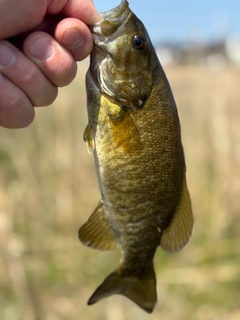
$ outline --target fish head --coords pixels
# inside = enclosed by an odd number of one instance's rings
[[[119,6],[107,12],[101,14],[102,18],[98,23],[90,27],[93,36],[94,46],[91,56],[90,72],[95,84],[104,95],[121,102],[121,104],[134,109],[141,107],[150,95],[154,80],[154,70],[159,63],[153,46],[146,30],[143,24],[134,14],[130,9],[126,0],[123,0]]]

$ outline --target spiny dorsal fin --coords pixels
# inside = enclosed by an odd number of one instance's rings
[[[85,129],[84,134],[84,140],[86,143],[88,152],[89,152],[91,155],[94,149],[95,149],[95,145],[93,136],[93,132],[92,127],[90,123],[88,123]]]
[[[115,249],[118,245],[117,239],[115,237],[112,230],[108,216],[108,213],[104,210],[102,201],[100,201],[97,206],[93,213],[88,220],[80,229],[78,234],[81,242],[85,245],[96,249],[103,250],[111,250]]]
[[[193,216],[192,212],[191,201],[186,182],[186,178],[184,176],[182,189],[180,197],[179,202],[172,218],[167,228],[163,232],[160,244],[164,251],[170,252],[174,252],[179,251],[185,246],[189,239],[192,233],[193,225],[194,221],[193,220]]]

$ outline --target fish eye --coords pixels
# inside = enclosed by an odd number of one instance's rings
[[[133,44],[135,49],[139,50],[143,50],[145,48],[146,44],[145,39],[140,36],[136,35],[133,38]]]

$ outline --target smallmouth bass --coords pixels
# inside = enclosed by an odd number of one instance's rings
[[[147,312],[152,312],[157,301],[156,280],[153,261],[156,250],[159,245],[167,252],[175,252],[181,250],[187,243],[192,233],[193,221],[191,202],[186,182],[186,172],[179,120],[176,105],[167,79],[158,59],[145,27],[129,8],[127,0],[123,0],[119,6],[103,14],[101,21],[90,27],[94,42],[89,69],[86,78],[88,113],[89,122],[85,130],[84,137],[89,153],[93,152],[101,196],[101,200],[87,222],[79,229],[79,238],[82,243],[90,247],[101,250],[113,250],[119,245],[122,249],[122,257],[118,268],[106,278],[89,299],[89,305],[113,294],[122,294],[130,299]]]

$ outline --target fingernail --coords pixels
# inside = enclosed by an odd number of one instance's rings
[[[77,47],[82,44],[83,41],[82,36],[78,29],[72,28],[73,29],[68,29],[63,35],[61,41],[62,45],[69,49],[73,49]]]
[[[5,45],[0,45],[0,66],[10,66],[15,60],[16,55],[13,49]]]
[[[41,38],[33,42],[33,43],[30,49],[30,54],[35,58],[42,61],[49,59],[52,55],[54,51],[54,49],[50,39],[45,38]]]

